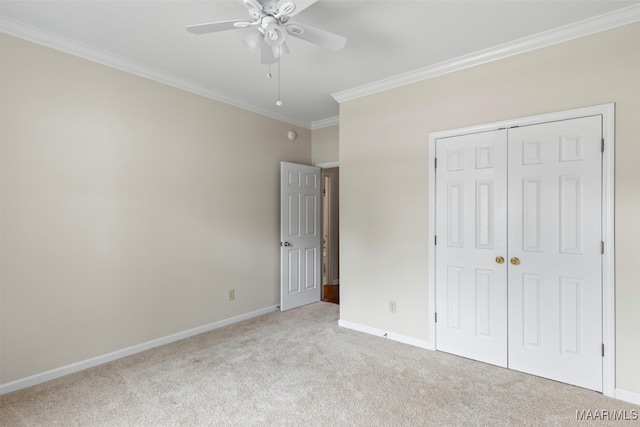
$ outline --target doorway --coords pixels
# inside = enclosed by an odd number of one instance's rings
[[[323,217],[322,228],[322,300],[333,303],[339,304],[339,195],[339,167],[333,167],[322,170],[322,213]]]

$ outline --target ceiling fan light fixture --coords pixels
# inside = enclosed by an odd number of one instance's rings
[[[253,54],[260,52],[261,43],[263,42],[263,38],[262,34],[258,31],[252,31],[244,38],[244,42],[248,47]]]
[[[274,58],[273,49],[262,38],[261,43],[262,41],[261,47],[259,51],[260,59],[260,63],[266,65],[277,63],[278,59]]]
[[[265,35],[264,39],[270,46],[274,48],[278,47],[282,45],[284,41],[284,33],[282,29],[275,23],[270,23],[265,29]]]
[[[271,48],[273,55],[274,60],[279,61],[280,58],[285,55],[290,53],[289,49],[286,42],[284,42],[279,46],[275,46],[271,47]]]

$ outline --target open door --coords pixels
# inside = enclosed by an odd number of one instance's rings
[[[281,162],[281,310],[286,310],[319,301],[321,296],[321,169],[317,167]]]

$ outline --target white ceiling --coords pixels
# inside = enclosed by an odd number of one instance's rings
[[[184,31],[186,25],[223,20],[248,18],[247,11],[239,0],[181,1],[150,1],[82,0],[62,1],[0,0],[0,30],[75,52],[87,57],[201,93],[208,96],[307,127],[338,116],[338,104],[331,95],[343,91],[437,64],[633,5],[639,1],[557,1],[523,0],[483,1],[321,0],[299,13],[294,19],[348,37],[347,47],[338,52],[329,51],[299,39],[287,37],[291,53],[282,59],[282,106],[277,107],[277,66],[272,66],[273,79],[267,78],[267,69],[241,42],[250,28],[197,36]],[[303,6],[308,0],[295,2]]]

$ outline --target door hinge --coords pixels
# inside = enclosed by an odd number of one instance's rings
[[[437,245],[437,236],[434,236],[434,245]]]
[[[601,241],[601,254],[604,254],[604,241]]]
[[[603,358],[605,355],[605,346],[603,342],[601,346],[601,352]]]
[[[604,152],[604,144],[605,146],[604,138],[602,138],[601,141],[601,152]]]
[[[437,158],[434,158],[434,168],[438,169],[437,168]]]
[[[435,323],[437,323],[437,311],[435,314]]]

